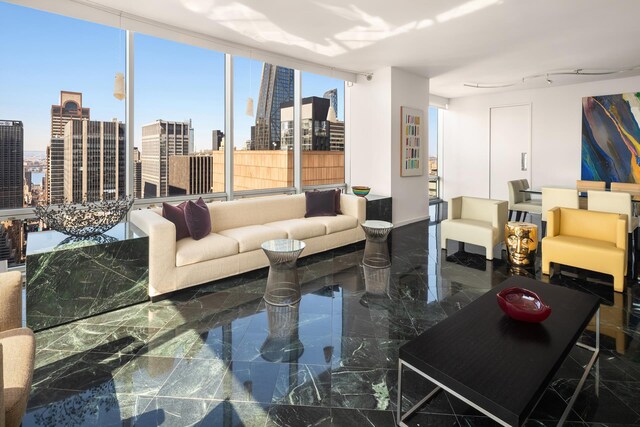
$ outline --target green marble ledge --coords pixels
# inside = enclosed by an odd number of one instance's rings
[[[106,312],[148,300],[148,236],[131,224],[123,223],[103,235],[88,239],[75,240],[54,231],[31,233],[28,239],[26,267],[26,308],[27,326],[36,331]]]

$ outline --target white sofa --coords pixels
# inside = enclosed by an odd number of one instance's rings
[[[149,236],[149,295],[152,299],[167,293],[267,266],[268,261],[260,245],[267,240],[289,238],[305,241],[306,245],[301,257],[364,240],[364,233],[359,224],[365,221],[366,211],[366,199],[342,193],[340,200],[342,215],[304,218],[306,210],[305,194],[265,197],[208,203],[212,226],[211,234],[197,241],[189,237],[176,241],[176,232],[174,224],[161,216],[161,208],[131,211],[130,220]]]
[[[441,222],[441,248],[446,250],[447,239],[478,245],[485,247],[487,260],[493,259],[493,248],[504,240],[504,230],[508,215],[508,201],[461,196],[451,199],[448,204],[448,219]]]

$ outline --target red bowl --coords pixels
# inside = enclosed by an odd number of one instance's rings
[[[527,289],[512,287],[503,290],[496,295],[499,306],[508,316],[516,320],[533,323],[538,323],[544,321],[551,313],[551,308],[543,302],[541,298],[535,293]]]

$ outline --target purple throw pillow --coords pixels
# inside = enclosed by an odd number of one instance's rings
[[[305,192],[306,206],[306,212],[305,217],[328,216],[336,216],[336,212],[335,201],[336,201],[335,190],[329,190],[325,191],[309,191]]]
[[[335,192],[335,212],[337,215],[341,215],[342,214],[341,210],[340,201],[341,193],[341,189],[336,189]]]
[[[187,203],[184,202],[176,206],[163,202],[162,216],[173,223],[174,223],[176,231],[176,241],[186,237],[189,237],[190,235],[185,218],[185,214],[184,210]]]
[[[205,237],[211,233],[211,219],[208,207],[201,197],[196,202],[188,201],[185,207],[184,212],[187,227],[191,236],[195,240],[199,240]]]

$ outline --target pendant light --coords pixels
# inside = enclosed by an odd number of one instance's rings
[[[117,99],[122,101],[125,97],[125,85],[124,74],[118,71],[115,75],[114,89],[113,96]]]

